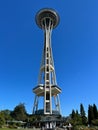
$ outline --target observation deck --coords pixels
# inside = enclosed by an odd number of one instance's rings
[[[38,12],[35,18],[36,22],[36,23],[41,29],[45,29],[45,21],[48,25],[49,21],[51,21],[52,28],[54,28],[58,25],[60,20],[59,16],[55,10],[46,8],[47,9],[43,9]]]
[[[44,96],[44,85],[40,84],[39,85],[34,88],[33,87],[33,92],[38,96]],[[56,95],[60,93],[61,93],[61,89],[56,85],[52,85],[51,88],[51,92],[52,96]],[[47,89],[46,92],[48,89],[47,87]]]

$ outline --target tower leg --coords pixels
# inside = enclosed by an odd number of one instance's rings
[[[39,110],[38,109],[38,100],[39,98],[36,94],[35,97],[33,109],[33,114],[35,114],[35,111]]]
[[[60,113],[60,106],[59,95],[58,94],[54,96],[55,106],[56,110]]]

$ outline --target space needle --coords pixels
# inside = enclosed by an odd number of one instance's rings
[[[36,23],[44,32],[44,46],[43,50],[41,63],[40,68],[39,74],[38,77],[38,82],[37,86],[33,88],[33,92],[35,95],[34,103],[33,108],[33,114],[37,114],[46,116],[47,117],[52,117],[56,115],[57,116],[61,115],[60,104],[59,94],[61,93],[61,90],[59,86],[57,85],[56,76],[53,57],[52,51],[51,38],[52,30],[58,26],[60,19],[58,13],[54,10],[49,8],[45,8],[43,9],[42,9],[38,12],[37,13],[35,18],[36,22]],[[40,102],[42,101],[43,107],[44,108],[40,109],[39,102]],[[42,100],[39,100],[41,99],[42,97]],[[53,107],[54,106],[56,107]]]

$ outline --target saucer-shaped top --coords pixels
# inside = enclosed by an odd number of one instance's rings
[[[51,19],[52,24],[52,28],[55,28],[58,24],[60,19],[59,16],[55,10],[49,8],[45,8],[40,10],[39,9],[38,13],[37,13],[35,18],[36,20],[37,25],[41,28],[44,29],[45,24],[44,23],[45,19],[47,23],[48,20],[48,23]]]

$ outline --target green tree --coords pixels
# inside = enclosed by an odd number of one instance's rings
[[[76,114],[78,117],[79,113],[78,110],[76,110]]]
[[[87,124],[87,119],[84,108],[83,104],[80,104],[80,115],[82,119],[82,124],[85,125]]]
[[[79,112],[78,114],[78,110],[76,110],[76,112],[73,110],[72,110],[70,123],[74,126],[83,124],[80,122],[82,122]]]
[[[98,114],[97,107],[94,103],[93,105],[93,109],[94,119],[98,119]]]
[[[21,103],[15,107],[13,113],[12,111],[11,115],[15,120],[21,121],[25,121],[27,117],[27,114],[24,104]]]
[[[10,113],[11,115],[11,111],[7,109],[5,110],[2,111],[2,112],[6,121],[11,120],[12,120]]]
[[[75,115],[76,115],[75,110],[72,110],[71,118],[74,119]]]
[[[81,117],[84,116],[85,116],[85,112],[83,104],[80,104],[80,113]]]
[[[92,107],[93,107],[93,114],[94,116],[91,122],[93,125],[98,126],[98,114],[97,107],[94,103]]]
[[[91,125],[92,125],[92,120],[94,120],[94,117],[93,106],[89,105],[88,110],[88,124]]]
[[[4,115],[2,111],[0,113],[0,127],[2,127],[5,123]]]

